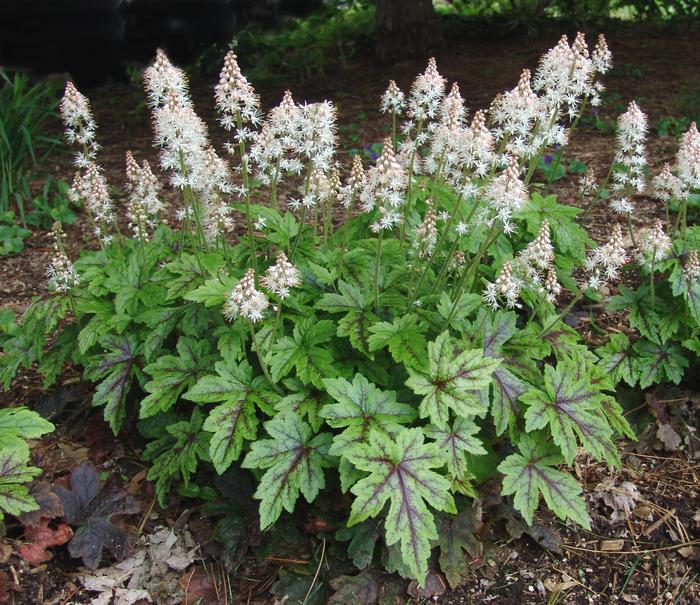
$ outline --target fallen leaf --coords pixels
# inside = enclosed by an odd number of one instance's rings
[[[521,519],[513,514],[507,517],[506,528],[510,536],[516,539],[520,538],[523,534],[527,534],[541,546],[554,553],[560,555],[562,554],[562,537],[558,530],[536,523],[531,526],[529,526]]]
[[[624,546],[624,540],[620,539],[612,539],[608,540],[601,540],[601,551],[606,552],[616,552],[622,550]]]
[[[633,512],[634,515],[639,518],[646,521],[653,521],[653,512],[651,508],[645,504],[641,504],[636,507]]]
[[[414,580],[410,582],[407,592],[410,596],[417,600],[428,599],[433,599],[442,595],[447,589],[447,582],[440,572],[430,569],[427,574],[423,586],[419,585],[417,581]]]
[[[438,520],[439,526],[439,542],[440,550],[439,565],[451,587],[455,588],[460,584],[469,570],[469,561],[475,559],[482,554],[482,544],[476,535],[483,525],[475,519],[474,511],[470,509],[465,509],[455,516],[451,515],[441,515]]]
[[[153,533],[140,536],[134,553],[129,557],[111,566],[104,568],[93,574],[82,574],[79,579],[87,591],[110,594],[117,589],[143,590],[152,601],[161,605],[174,605],[182,600],[180,585],[180,572],[194,560],[197,548],[187,546],[188,533],[175,534],[171,528],[161,528]]]
[[[353,576],[344,575],[333,579],[330,583],[335,592],[328,601],[328,605],[346,605],[350,603],[354,605],[375,605],[379,597],[381,589],[381,585],[380,580],[383,575],[374,570],[367,570]]]
[[[677,552],[684,558],[693,561],[700,561],[700,550],[692,546],[686,546],[678,549]]]
[[[616,485],[616,477],[608,477],[596,486],[593,496],[594,499],[601,500],[604,504],[612,509],[610,520],[612,524],[620,523],[625,521],[636,507],[637,503],[641,496],[637,487],[634,483],[627,481],[622,482],[620,485]]]
[[[24,527],[24,537],[26,542],[20,545],[17,550],[21,558],[31,565],[36,566],[49,560],[53,557],[53,554],[47,550],[48,548],[65,544],[73,537],[73,531],[66,523],[59,523],[55,530],[49,527],[50,519],[42,519],[37,525]]]
[[[576,581],[569,579],[562,579],[562,581],[558,581],[553,578],[546,578],[543,583],[546,589],[551,592],[562,592],[567,590],[577,585]]]
[[[682,441],[680,437],[670,424],[661,424],[656,431],[656,436],[667,451],[678,451]]]
[[[645,395],[645,400],[660,423],[664,424],[669,422],[667,404],[667,400],[661,400],[652,392],[647,392]]]
[[[223,595],[219,595],[214,582],[214,577],[200,567],[196,567],[193,571],[184,573],[180,579],[180,585],[184,593],[184,599],[181,605],[224,605]]]
[[[118,560],[125,558],[130,551],[129,536],[124,530],[111,522],[111,517],[120,514],[136,514],[140,509],[136,501],[122,490],[115,489],[101,490],[99,475],[91,463],[87,462],[72,470],[70,474],[70,490],[60,486],[53,488],[60,498],[64,511],[64,519],[72,525],[78,527],[68,547],[71,557],[82,558],[84,564],[91,569],[96,569],[100,564],[104,547]]]

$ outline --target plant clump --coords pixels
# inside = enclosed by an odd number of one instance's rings
[[[558,517],[591,527],[580,484],[569,471],[579,451],[614,467],[621,465],[614,439],[635,436],[613,394],[619,381],[643,387],[666,381],[678,383],[700,345],[699,229],[686,221],[687,191],[697,191],[700,163],[695,126],[684,136],[676,162],[655,185],[665,203],[677,196],[681,210],[646,233],[635,234],[632,222],[612,224],[607,242],[597,245],[580,225],[585,209],[559,203],[538,171],[547,149],[567,144],[587,104],[597,105],[612,58],[603,37],[591,53],[582,34],[571,45],[565,36],[516,85],[470,119],[457,85],[449,89],[433,58],[406,95],[391,81],[380,107],[392,120],[377,162],[365,167],[357,155],[343,180],[333,102],[297,103],[289,91],[268,113],[229,52],[214,94],[223,127],[231,134],[226,159],[215,150],[191,100],[185,75],[161,50],[144,77],[162,169],[180,195],[174,228],[165,221],[158,180],[147,164],[127,155],[127,216],[110,201],[88,102],[69,84],[63,105],[69,141],[79,145],[74,196],[83,199],[101,246],[71,261],[62,250],[57,230],[51,294],[29,307],[19,332],[5,343],[0,375],[6,388],[19,367],[37,363],[49,386],[67,362],[82,366],[95,387],[93,402],[116,433],[134,424],[147,443],[144,454],[162,506],[176,489],[187,490],[231,469],[251,469],[262,530],[324,493],[347,496],[343,536],[358,535],[377,519],[393,570],[424,583],[439,529],[467,507],[484,479],[494,475],[528,524],[542,500]],[[620,119],[616,162],[602,184],[589,171],[584,182],[589,207],[606,200],[629,219],[633,195],[646,186],[646,118],[634,102]],[[627,312],[630,329],[594,351],[569,324],[571,308],[584,298],[596,300],[613,291],[609,309]],[[617,284],[622,270],[633,270],[630,258],[637,259],[640,285],[635,289]],[[47,334],[59,332],[47,348]]]

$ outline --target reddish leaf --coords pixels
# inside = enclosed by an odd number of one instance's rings
[[[41,519],[36,526],[27,526],[24,530],[24,536],[27,542],[20,545],[18,549],[18,555],[28,563],[35,566],[45,562],[51,559],[53,555],[46,549],[55,546],[59,546],[68,542],[72,538],[73,533],[70,527],[64,523],[60,523],[55,530],[49,527],[50,519]]]

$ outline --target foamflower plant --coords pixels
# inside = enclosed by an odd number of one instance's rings
[[[58,232],[50,272],[51,293],[33,303],[0,361],[0,376],[7,388],[20,366],[37,365],[50,387],[68,362],[83,367],[85,379],[96,384],[92,401],[115,433],[135,427],[147,441],[143,454],[162,506],[178,491],[188,494],[230,468],[251,469],[262,530],[325,493],[346,493],[343,537],[363,541],[369,523],[379,523],[382,538],[362,563],[391,559],[393,570],[424,583],[432,548],[450,548],[438,530],[471,504],[484,480],[495,476],[525,522],[532,523],[542,502],[559,518],[591,528],[582,486],[569,470],[579,454],[619,467],[616,438],[635,436],[613,394],[620,379],[643,387],[666,380],[678,382],[700,344],[700,295],[697,251],[700,233],[686,222],[687,193],[698,190],[698,135],[694,125],[683,139],[677,162],[655,181],[662,201],[678,211],[629,244],[624,235],[633,225],[615,224],[599,244],[581,227],[582,208],[558,202],[536,168],[549,148],[567,144],[586,106],[599,104],[603,75],[611,66],[611,56],[603,37],[591,53],[581,34],[571,44],[565,37],[487,109],[469,112],[457,85],[449,86],[433,58],[405,94],[392,80],[377,106],[391,123],[377,160],[369,166],[339,153],[335,104],[297,102],[289,91],[268,111],[229,52],[215,90],[216,105],[229,138],[225,149],[216,150],[190,96],[186,75],[160,50],[144,78],[154,130],[159,169],[128,153],[124,204],[112,199],[100,162],[97,128],[87,100],[69,83],[62,107],[69,142],[75,145],[77,174],[71,195],[82,200],[99,245],[70,260]],[[611,186],[613,205],[631,215],[623,201],[644,188],[646,118],[634,103],[620,121],[616,164],[602,184],[589,171],[582,200]],[[577,302],[615,292],[612,309],[629,309],[629,329],[594,352],[568,322]],[[640,271],[640,289],[617,288],[622,270]],[[161,198],[166,186],[180,193],[169,206]],[[460,571],[450,568],[447,580],[456,583]]]

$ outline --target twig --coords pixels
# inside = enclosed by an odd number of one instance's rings
[[[311,584],[307,593],[301,605],[306,605],[308,599],[315,585],[319,575],[321,567],[323,563],[325,556],[326,540],[324,537],[322,544],[322,548],[321,555],[317,569]]]
[[[659,547],[651,549],[631,551],[604,551],[596,549],[590,549],[572,546],[566,544],[562,544],[562,547],[568,550],[598,555],[612,555],[616,556],[623,555],[642,555],[657,552],[676,550],[688,546],[692,546],[700,543],[700,539],[697,539],[674,545]]]

